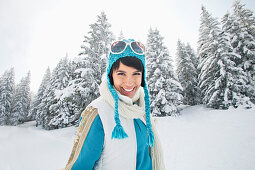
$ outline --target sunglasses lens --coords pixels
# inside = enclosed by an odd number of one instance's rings
[[[118,41],[114,43],[113,43],[111,47],[111,51],[114,53],[119,53],[123,51],[125,49],[126,43],[122,41]]]
[[[132,42],[131,45],[132,49],[137,53],[139,54],[143,54],[145,49],[143,44],[139,42]]]

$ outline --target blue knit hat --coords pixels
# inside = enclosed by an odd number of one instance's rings
[[[117,93],[113,87],[110,82],[109,76],[108,76],[111,70],[112,66],[118,59],[126,57],[135,57],[142,61],[142,62],[144,69],[144,78],[143,76],[144,84],[144,92],[145,96],[144,99],[145,103],[146,123],[148,138],[148,145],[153,147],[154,143],[154,135],[151,128],[150,113],[150,103],[149,94],[145,77],[146,77],[145,72],[145,66],[146,68],[145,61],[145,55],[143,54],[141,55],[134,53],[130,46],[128,45],[124,51],[122,53],[118,54],[114,54],[110,52],[108,59],[107,76],[108,86],[111,93],[115,101],[115,105],[114,112],[115,112],[114,117],[116,125],[112,133],[112,138],[121,139],[128,137],[122,126],[119,118],[118,107],[118,103],[119,97]],[[135,41],[136,40],[130,39],[125,39],[121,40],[124,41],[128,43]]]

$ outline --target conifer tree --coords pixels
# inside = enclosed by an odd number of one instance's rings
[[[72,74],[71,63],[67,58],[62,59],[57,66],[53,72],[52,76],[51,83],[53,87],[53,92],[54,97],[52,99],[52,104],[49,108],[50,117],[50,121],[48,125],[49,129],[56,128],[61,128],[73,125],[75,122],[76,114],[78,114],[78,108],[75,104],[75,103],[70,96],[70,92],[68,86],[69,82],[72,78]]]
[[[255,17],[252,11],[248,9],[245,8],[245,5],[241,4],[240,1],[234,1],[233,8],[232,21],[230,29],[228,30],[230,34],[230,38],[232,46],[234,49],[235,53],[236,53],[241,56],[241,59],[239,64],[242,68],[247,76],[248,80],[245,92],[245,96],[248,96],[253,103],[255,103]]]
[[[9,124],[14,125],[20,124],[25,122],[28,120],[28,116],[30,108],[31,101],[30,90],[30,72],[28,72],[27,76],[23,78],[22,78],[20,82],[16,87],[13,99],[12,109],[9,120]]]
[[[170,56],[167,48],[163,42],[163,37],[159,33],[158,29],[150,29],[147,40],[146,60],[147,72],[148,87],[150,92],[151,102],[151,110],[153,115],[158,116],[165,116],[170,115],[179,114],[178,104],[181,104],[182,97],[181,92],[182,88],[181,85],[178,81],[177,77],[174,75],[171,56]]]
[[[58,128],[58,123],[54,122],[52,122],[52,119],[58,115],[62,109],[63,106],[65,102],[61,93],[61,89],[62,91],[67,86],[71,76],[70,69],[70,65],[68,60],[67,57],[65,58],[60,60],[56,67],[53,71],[50,80],[50,84],[49,84],[44,92],[42,102],[45,103],[43,107],[43,117],[42,124],[45,129],[49,130],[53,129]],[[62,100],[59,99],[61,98]]]
[[[44,93],[45,95],[48,88],[49,88],[50,84],[51,74],[49,66],[46,70],[41,83],[38,90],[36,95],[32,103],[31,112],[32,115],[35,115],[36,122],[36,126],[43,125],[43,121],[46,113],[45,112],[45,107],[46,103],[43,102],[44,96],[45,98]]]
[[[8,124],[8,120],[11,112],[12,102],[15,89],[14,74],[14,68],[11,68],[11,69],[4,72],[0,79],[0,125],[4,125]]]
[[[114,39],[113,34],[110,30],[111,24],[109,23],[105,13],[101,12],[97,17],[97,19],[96,23],[90,25],[90,29],[92,29],[88,32],[89,36],[84,36],[85,40],[83,42],[85,43],[80,47],[84,50],[79,54],[85,57],[88,55],[91,57],[93,57],[95,62],[99,63],[100,69],[97,68],[97,72],[94,73],[95,78],[98,84],[102,83],[101,82],[101,78],[102,74],[106,71],[106,66],[107,56],[109,52],[109,49],[111,44]]]
[[[196,69],[198,75],[198,72],[197,67],[198,69],[199,60],[195,52],[194,53],[194,48],[193,50],[188,42],[186,46],[186,51],[187,53],[190,57],[192,63]]]
[[[194,95],[194,104],[201,104],[201,92],[200,88],[198,84],[199,82],[198,78],[199,72],[198,66],[199,62],[199,59],[197,55],[191,47],[189,43],[187,43],[186,48],[186,50],[189,56],[190,56],[191,62],[193,65],[195,69],[194,72],[194,82],[193,80],[194,89],[191,89],[191,90]]]
[[[237,107],[241,104],[247,106],[245,107],[250,107],[250,103],[248,97],[246,100],[246,98],[242,93],[243,88],[244,88],[247,81],[247,79],[243,70],[239,67],[237,65],[235,62],[240,56],[233,52],[233,49],[230,43],[229,37],[227,33],[226,32],[222,32],[219,36],[219,41],[218,48],[216,56],[218,60],[217,64],[219,65],[219,69],[217,75],[219,75],[217,78],[212,96],[208,104],[212,107],[217,108],[228,109],[230,105],[231,106]]]
[[[113,39],[113,34],[110,30],[111,25],[108,21],[104,12],[102,12],[97,18],[96,23],[90,25],[90,31],[88,32],[88,36],[85,36],[84,44],[81,46],[82,50],[78,57],[74,58],[72,65],[73,65],[74,75],[73,80],[71,80],[68,86],[69,90],[72,92],[70,95],[76,103],[80,112],[92,101],[99,96],[99,86],[101,82],[101,77],[106,68],[106,57],[109,52],[109,48]]]
[[[30,105],[30,109],[28,115],[28,121],[35,121],[36,119],[36,114],[32,114],[32,109],[34,102],[33,104],[35,97],[36,97],[34,92],[32,90],[30,93],[30,98],[31,100]]]
[[[221,32],[219,22],[209,14],[207,10],[202,6],[201,20],[200,25],[199,32],[198,51],[199,61],[200,59],[199,66],[198,66],[200,71],[199,78],[199,85],[201,90],[202,100],[203,104],[208,104],[213,92],[213,91],[217,77],[216,73],[218,73],[219,67],[217,63],[217,59],[215,55],[217,53],[218,43],[218,36]]]
[[[223,18],[223,32],[220,28],[218,21],[209,14],[203,6],[202,8],[201,23],[200,27],[199,48],[198,48],[200,60],[200,64],[199,66],[201,71],[199,76],[200,80],[200,86],[202,90],[203,103],[210,107],[218,109],[227,109],[231,106],[237,107],[240,105],[245,105],[245,107],[250,107],[251,105],[249,98],[245,97],[243,94],[247,81],[246,77],[240,66],[238,66],[238,62],[241,57],[235,51],[232,47],[229,34],[227,30],[231,27],[225,24],[230,21],[226,19],[227,15]]]
[[[55,98],[54,92],[55,84],[51,84],[54,82],[54,78],[57,78],[53,75],[57,75],[53,73],[55,72],[53,70],[49,84],[48,84],[46,89],[43,95],[42,104],[40,106],[42,110],[41,114],[42,122],[42,127],[47,130],[51,130],[55,128],[49,126],[49,123],[52,117],[54,117],[51,115],[55,113],[50,112],[51,109],[51,111],[55,108],[54,101],[55,103],[54,96]]]
[[[198,80],[197,76],[198,78],[197,64],[198,62],[193,51],[190,46],[190,45],[185,46],[187,45],[183,44],[180,40],[178,40],[177,47],[176,59],[177,63],[177,67],[176,71],[178,79],[180,82],[183,88],[183,103],[188,105],[192,105],[199,104],[199,91],[197,86]]]

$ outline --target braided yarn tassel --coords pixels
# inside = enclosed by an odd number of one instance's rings
[[[151,128],[152,127],[150,117],[150,105],[149,94],[146,82],[145,81],[144,92],[145,96],[144,98],[145,102],[145,106],[146,120],[146,124],[148,136],[148,139],[147,144],[152,147],[154,147],[154,136],[153,132]]]
[[[116,125],[113,130],[112,132],[112,136],[111,139],[115,138],[116,139],[123,139],[127,137],[128,137],[128,136],[124,130],[122,126],[119,118],[118,107],[118,102],[119,98],[118,95],[111,85],[109,79],[108,82],[108,86],[112,94],[115,101],[114,117]]]

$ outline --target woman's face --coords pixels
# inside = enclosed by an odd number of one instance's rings
[[[112,74],[114,86],[122,95],[132,98],[141,85],[142,79],[142,72],[132,67],[127,66],[125,65],[120,62],[119,68],[113,71],[113,74]]]

